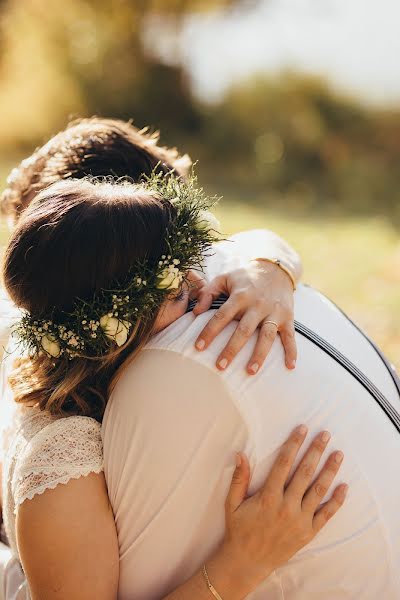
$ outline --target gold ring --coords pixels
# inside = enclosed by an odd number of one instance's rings
[[[267,324],[271,324],[275,326],[278,330],[279,329],[279,325],[274,321],[270,320],[265,320],[263,323],[263,325]]]

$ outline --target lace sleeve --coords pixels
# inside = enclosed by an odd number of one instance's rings
[[[59,485],[93,472],[100,473],[103,469],[103,454],[100,425],[97,421],[89,417],[73,416],[56,420],[45,427],[30,440],[18,458],[13,478],[12,487],[15,508],[27,499],[32,499],[35,495],[40,494]]]

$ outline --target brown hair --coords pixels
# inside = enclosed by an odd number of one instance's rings
[[[112,284],[126,276],[134,260],[145,259],[152,265],[165,251],[165,233],[171,225],[175,211],[170,203],[136,185],[123,183],[70,180],[56,183],[40,193],[22,215],[7,247],[4,264],[4,279],[7,290],[14,303],[39,318],[52,313],[57,320],[57,311],[71,311],[76,298],[90,301],[101,288],[109,289]],[[153,314],[145,321],[136,324],[127,343],[101,358],[52,359],[46,355],[20,360],[10,379],[16,401],[39,407],[53,414],[75,414],[86,415],[101,419],[113,377],[126,358],[135,354],[150,337],[157,314]]]
[[[153,170],[166,174],[172,170],[181,175],[186,175],[191,162],[187,155],[181,157],[175,149],[169,149],[158,145],[159,133],[149,134],[147,128],[139,130],[130,123],[115,119],[93,117],[74,121],[64,130],[60,132],[12,171],[8,180],[8,186],[1,196],[0,203],[2,214],[13,217],[14,223],[39,191],[61,179],[107,176],[128,177],[135,182],[139,182],[144,175],[150,175]]]

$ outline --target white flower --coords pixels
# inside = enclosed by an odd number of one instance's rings
[[[41,337],[41,345],[47,354],[55,358],[59,356],[61,352],[61,348],[55,337],[52,335],[48,334]]]
[[[127,340],[129,332],[131,325],[128,321],[121,321],[115,317],[111,316],[109,313],[100,318],[100,325],[104,332],[107,337],[112,340],[116,342],[119,347],[123,345]]]
[[[209,211],[204,210],[199,212],[199,213],[196,225],[198,229],[202,231],[213,230],[213,232],[218,233],[220,229],[220,223],[216,217]]]
[[[182,282],[183,278],[183,274],[179,270],[179,269],[173,266],[169,266],[169,267],[163,270],[157,278],[157,283],[156,285],[158,289],[169,290],[175,290],[179,288]]]

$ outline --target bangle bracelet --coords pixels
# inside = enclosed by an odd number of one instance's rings
[[[297,290],[296,289],[296,281],[293,275],[289,269],[284,265],[282,263],[280,259],[276,258],[271,258],[259,257],[252,260],[260,261],[262,262],[262,261],[274,264],[287,274],[290,279],[293,286],[293,291]]]
[[[218,593],[211,583],[209,579],[205,563],[203,566],[202,572],[204,576],[205,580],[209,590],[217,600],[222,600],[222,598]]]

